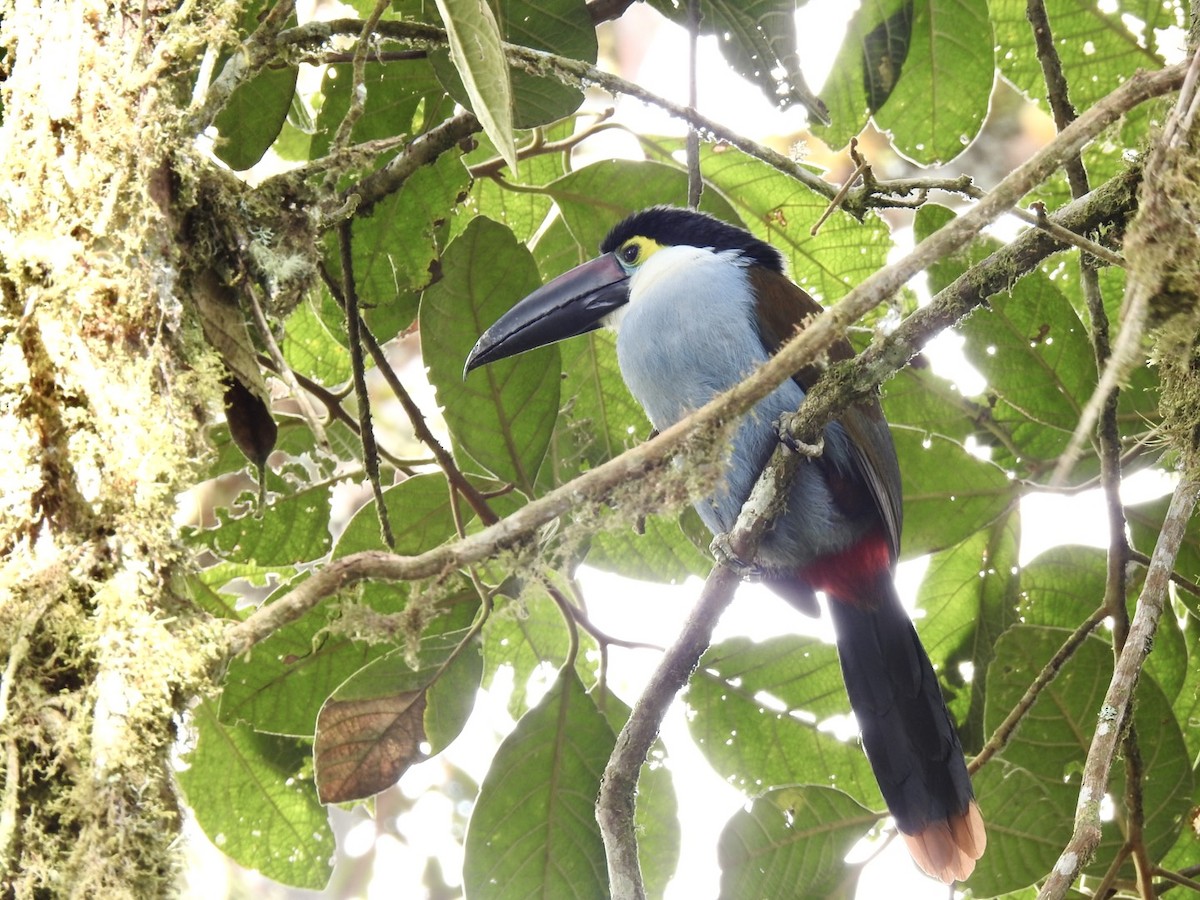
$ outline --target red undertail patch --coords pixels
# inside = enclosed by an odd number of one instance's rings
[[[876,532],[843,550],[817,560],[801,571],[802,575],[815,590],[824,591],[827,595],[858,606],[874,607],[878,601],[876,595],[878,582],[881,572],[889,577],[892,562],[890,543],[882,533]]]

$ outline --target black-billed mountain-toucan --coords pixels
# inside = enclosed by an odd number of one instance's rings
[[[902,526],[900,473],[890,433],[877,400],[852,405],[825,428],[823,454],[800,464],[785,508],[752,561],[770,587],[805,612],[816,612],[815,591],[825,592],[835,628],[843,676],[866,752],[885,800],[916,862],[925,872],[947,883],[968,877],[986,845],[985,829],[973,793],[959,739],[931,664],[896,593],[892,579]],[[466,361],[466,370],[604,326],[616,329],[619,367],[628,386],[656,429],[665,429],[738,382],[772,355],[821,306],[786,277],[780,252],[743,229],[691,210],[656,206],[632,215],[611,229],[595,259],[565,273],[516,304],[482,335]],[[752,409],[737,428],[723,473],[722,489],[695,506],[713,534],[728,532],[778,439],[775,423],[781,414],[797,409],[820,369],[803,368]],[[835,360],[854,355],[844,339],[830,351]]]

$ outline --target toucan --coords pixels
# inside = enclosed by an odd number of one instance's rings
[[[969,876],[987,841],[954,723],[932,666],[892,583],[902,523],[901,479],[893,442],[877,398],[869,398],[849,407],[823,430],[823,452],[801,462],[783,511],[748,563],[775,592],[806,613],[817,613],[816,591],[827,595],[844,680],[866,753],[886,803],[917,865],[946,884]],[[601,255],[555,278],[513,306],[483,333],[467,358],[464,373],[490,362],[607,326],[615,330],[618,364],[625,382],[655,428],[663,431],[762,364],[822,308],[786,276],[782,254],[744,229],[693,210],[659,206],[634,213],[611,229],[601,246]],[[780,436],[776,422],[783,413],[796,410],[822,369],[806,366],[750,410],[736,427],[716,491],[695,504],[701,519],[716,536],[729,531]],[[851,345],[842,339],[828,353],[835,360],[853,357]]]

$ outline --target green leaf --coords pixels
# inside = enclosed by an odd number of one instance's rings
[[[693,714],[688,717],[691,734],[717,772],[734,786],[754,795],[774,786],[809,784],[838,788],[871,807],[883,808],[882,799],[865,755],[858,744],[842,741],[818,727],[832,717],[848,715],[850,709],[835,648],[813,638],[785,636],[758,643],[745,638],[732,639],[713,646],[705,654],[687,690],[686,701]]]
[[[615,742],[613,733],[573,672],[563,672],[538,706],[525,715],[501,745],[484,780],[466,833],[463,875],[466,895],[500,899],[533,897],[575,898],[586,900],[608,896],[605,855],[593,809],[603,770]]]
[[[214,120],[219,136],[214,145],[214,154],[234,170],[246,170],[258,162],[280,133],[291,107],[295,95],[299,69],[295,65],[276,67],[267,65],[236,88]],[[241,33],[248,36],[255,30],[268,4],[264,2],[253,2],[245,10],[239,25]],[[225,57],[218,62],[216,71],[220,72],[230,57]],[[288,18],[288,25],[295,25],[295,14]],[[245,53],[239,46],[232,53]]]
[[[813,132],[831,147],[843,147],[862,130],[873,110],[869,104],[871,87],[878,84],[882,77],[893,90],[902,73],[904,61],[896,59],[883,60],[878,53],[880,35],[891,33],[896,41],[902,37],[910,47],[913,39],[911,24],[904,26],[903,19],[906,9],[913,6],[913,0],[863,0],[849,22],[836,58],[822,91],[822,100],[826,103],[831,121],[827,127],[814,124]]]
[[[1046,273],[1036,269],[1014,284],[1009,293],[991,296],[988,306],[976,311],[957,327],[965,339],[964,352],[968,360],[987,378],[990,407],[987,414],[997,440],[994,457],[998,463],[1036,472],[1050,464],[1063,451],[1097,380],[1094,356],[1086,330],[1074,308]],[[970,264],[998,247],[994,240],[975,241],[967,252],[930,267],[931,287],[937,291],[962,274]],[[924,239],[954,217],[946,208],[927,206],[918,213],[914,229],[918,239]],[[1077,467],[1077,477],[1087,477],[1087,467]]]
[[[233,660],[229,665],[220,701],[220,718],[225,723],[245,723],[262,732],[310,738],[315,733],[317,717],[323,703],[336,687],[356,672],[392,649],[389,645],[353,641],[348,636],[327,634],[328,625],[340,614],[334,604],[325,603],[298,620],[280,627],[255,647],[252,653]],[[407,585],[370,585],[364,591],[362,600],[381,613],[394,613],[404,609],[408,596]],[[283,590],[296,586],[295,581]]]
[[[936,434],[927,436],[916,430],[893,426],[892,433],[901,466],[904,513],[901,557],[907,559],[953,546],[1000,516],[1017,498],[1017,485],[996,465],[972,456],[958,443]]]
[[[322,890],[331,875],[334,840],[325,809],[318,802],[311,778],[304,773],[309,753],[305,743],[258,733],[247,728],[227,725],[218,720],[212,703],[203,703],[192,712],[198,737],[195,749],[186,758],[187,767],[176,774],[198,823],[221,850],[245,868],[255,869],[275,881],[312,890]]]
[[[502,604],[498,603],[485,625],[483,648],[488,689],[495,687],[495,676],[501,668],[507,667],[512,669],[512,687],[507,706],[512,718],[519,719],[527,710],[527,694],[533,675],[543,675],[549,667],[560,668],[570,654],[570,634],[559,607],[540,584],[523,585],[517,576],[504,584],[502,594],[516,593],[520,587],[520,596]],[[596,676],[587,659],[600,651],[591,635],[581,634],[576,660],[576,674],[587,685],[594,683]]]
[[[1009,431],[1024,461],[1054,460],[1064,449],[1097,382],[1095,359],[1084,325],[1063,294],[1040,272],[1034,271],[1015,285],[1009,295],[992,297],[988,308],[977,311],[958,326],[965,339],[964,354],[988,381],[988,391],[1000,399],[993,409],[994,420]]]
[[[977,133],[986,114],[994,75],[993,44],[987,0],[865,0],[851,21],[823,94],[833,123],[828,127],[813,129],[831,146],[843,146],[862,129],[872,111],[880,128],[891,132],[896,149],[921,165],[948,160],[961,153]],[[897,44],[901,37],[908,39],[904,59],[880,54],[880,35],[892,31],[890,43]],[[887,95],[882,107],[872,110],[869,105],[873,94],[876,98]],[[912,25],[905,24],[904,13],[911,5]],[[879,90],[882,81],[891,88],[884,93]]]
[[[262,511],[262,516],[250,514],[225,520],[218,528],[198,531],[195,536],[224,558],[236,562],[252,563],[261,566],[286,566],[317,559],[327,553],[331,543],[329,531],[329,500],[330,482],[318,482],[291,495],[272,498]]]
[[[977,421],[984,413],[984,409],[965,398],[950,381],[935,374],[929,369],[908,365],[885,384],[882,396],[882,405],[887,420],[894,428],[905,426],[919,431],[927,436],[935,434],[961,442],[975,431]]]
[[[1020,533],[1020,514],[1015,508],[986,529],[982,529],[959,544],[932,557],[918,593],[918,605],[926,614],[918,623],[921,641],[938,671],[943,685],[952,689],[946,701],[959,726],[959,736],[967,752],[975,751],[984,743],[983,718],[985,695],[985,676],[994,654],[995,642],[1006,629],[1018,621],[1016,606],[1020,585],[1017,568]],[[970,665],[973,677],[967,682],[960,671],[960,666]]]
[[[823,223],[817,235],[811,235],[811,227],[826,210],[828,199],[767,165],[731,148],[706,148],[701,160],[705,177],[737,211],[741,219],[756,236],[770,243],[784,254],[793,280],[822,301],[832,302],[883,266],[892,243],[889,227],[880,217],[871,214],[861,222],[839,210]]]
[[[558,347],[563,366],[562,407],[552,438],[548,465],[542,467],[539,488],[545,490],[567,482],[583,472],[613,458],[644,439],[652,430],[645,413],[626,388],[616,357],[614,333],[606,329],[560,343]]]
[[[772,790],[755,800],[750,809],[737,812],[723,830],[717,850],[722,872],[721,897],[792,897],[801,885],[806,896],[830,896],[846,876],[845,855],[880,818],[843,792],[825,787],[809,785]]]
[[[547,185],[547,192],[557,203],[573,238],[589,255],[595,252],[612,226],[631,213],[656,204],[671,203],[684,206],[687,195],[687,174],[676,166],[644,161],[607,160],[583,167]],[[716,191],[705,191],[699,208],[731,223],[740,224],[736,210]]]
[[[597,43],[595,25],[583,0],[487,0],[498,21],[502,38],[507,42],[590,63],[597,60]],[[527,129],[553,123],[568,116],[580,107],[584,95],[579,88],[565,83],[553,74],[534,74],[521,66],[509,66],[507,70],[512,86],[514,128]],[[429,56],[445,88],[463,105],[474,106],[446,52],[432,50]],[[524,161],[520,164],[524,174],[526,165]]]
[[[1090,636],[1040,695],[1001,754],[1004,760],[1031,773],[1052,797],[1064,783],[1072,789],[1061,801],[1058,818],[1071,822],[1080,783],[1080,775],[1113,670],[1113,653],[1106,641]],[[1143,832],[1150,858],[1156,858],[1175,844],[1195,786],[1185,743],[1170,703],[1149,674],[1143,671],[1138,683],[1134,713],[1145,776],[1142,784]],[[1022,625],[1011,628],[997,642],[995,658],[988,672],[985,720],[990,734],[1024,694],[1032,680],[1059,648],[1069,633],[1066,629]],[[1124,840],[1115,822],[1106,827],[1100,847],[1087,871],[1099,875],[1108,869]],[[1125,766],[1119,762],[1113,766],[1108,792],[1114,802],[1118,823],[1126,815]],[[984,807],[993,834],[1022,835],[1016,823],[997,816]],[[1001,886],[996,889],[1015,889],[1029,882],[1017,883],[1015,874],[1010,887]],[[1126,863],[1129,878],[1133,876],[1132,863]]]
[[[329,387],[347,382],[351,376],[350,356],[344,341],[344,318],[341,330],[335,334],[316,308],[314,295],[309,294],[297,306],[284,322],[285,334],[281,347],[285,359],[293,370]]]
[[[432,165],[419,166],[398,190],[377,203],[369,216],[354,218],[352,249],[354,270],[363,316],[378,342],[384,343],[409,326],[417,312],[417,293],[434,281],[440,272],[440,237],[449,211],[465,196],[471,180],[458,151],[444,152]],[[326,294],[321,313],[330,332],[345,342],[345,316]],[[330,270],[340,282],[341,266],[336,234],[331,230],[325,241],[325,257]]]
[[[456,534],[450,489],[445,476],[438,471],[410,477],[384,491],[384,498],[393,532],[395,554],[417,555],[435,547]],[[381,536],[376,502],[372,499],[357,510],[339,537],[333,555],[334,559],[361,551],[385,549]]]
[[[443,258],[444,278],[425,292],[420,308],[420,326],[425,360],[455,446],[495,474],[530,495],[550,439],[559,408],[559,366],[556,347],[539,349],[487,365],[463,380],[463,363],[480,334],[514,304],[541,284],[531,256],[505,227],[480,216],[447,249]]]
[[[1015,891],[1044,879],[1059,857],[1071,834],[1070,810],[1077,798],[1077,787],[1040,778],[1019,767],[1008,765],[1001,760],[994,760],[973,777],[973,785],[988,832],[989,844],[968,883],[975,896],[990,897]]]
[[[878,126],[891,134],[893,146],[904,155],[922,165],[940,164],[957,156],[975,139],[986,115],[994,77],[994,63],[990,51],[993,39],[987,0],[919,0],[913,7],[912,39],[899,77],[885,104],[873,114]]]
[[[517,162],[514,134],[512,91],[508,69],[502,48],[499,27],[491,7],[483,0],[434,0],[447,31],[451,59],[461,79],[473,109],[485,132],[512,170],[516,170]]]
[[[1151,0],[1115,0],[1102,4],[1080,3],[1075,0],[1045,0],[1046,11],[1073,105],[1082,112],[1115,89],[1140,69],[1159,69],[1164,62],[1153,46],[1155,31],[1172,25],[1187,29],[1183,7]],[[1046,95],[1045,81],[1027,18],[1025,0],[991,0],[990,5],[997,46],[996,60],[1004,76],[1038,102],[1044,104]],[[1141,39],[1125,21],[1135,18],[1146,39]]]
[[[615,572],[630,578],[676,584],[691,576],[705,577],[712,568],[712,560],[696,548],[679,527],[678,516],[650,515],[645,518],[641,535],[628,526],[598,533],[593,537],[587,558],[588,564],[607,571]]]

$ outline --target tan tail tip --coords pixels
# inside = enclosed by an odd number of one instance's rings
[[[922,831],[916,835],[903,834],[908,849],[915,862],[926,874],[947,884],[967,879],[974,870],[976,861],[981,857],[986,847],[986,834],[983,820],[976,803],[972,800],[967,809],[962,813],[949,819],[930,824]]]

